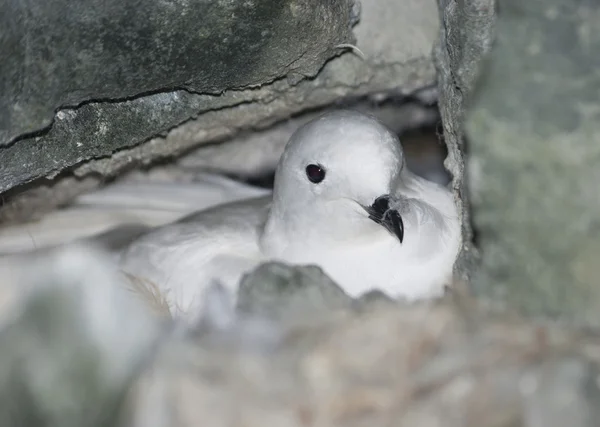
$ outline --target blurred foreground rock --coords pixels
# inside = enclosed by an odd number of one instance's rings
[[[373,310],[361,314],[338,312],[327,321],[309,321],[289,327],[278,349],[267,354],[212,347],[181,341],[162,348],[152,367],[135,386],[136,419],[162,419],[164,423],[134,425],[194,426],[200,422],[212,425],[276,426],[391,425],[418,427],[443,426],[449,427],[516,426],[531,427],[596,426],[600,407],[598,340],[548,327],[507,320],[493,320],[477,315],[473,319],[463,317],[452,304]]]
[[[145,360],[149,357],[159,331],[159,320],[152,316],[140,298],[125,290],[123,277],[112,271],[109,260],[99,253],[88,248],[72,247],[62,251],[53,251],[41,256],[29,256],[0,263],[0,426],[47,427],[116,426],[128,385],[134,379]]]
[[[277,319],[290,319],[329,311],[349,307],[353,300],[317,266],[310,266],[291,268],[279,263],[265,263],[243,278],[239,287],[237,309],[243,313],[273,317]]]
[[[475,283],[477,293],[531,314],[558,317],[600,327],[600,195],[598,185],[600,181],[600,81],[600,13],[594,2],[561,0],[535,1],[503,0],[500,5],[497,27],[497,39],[474,96],[468,119],[470,183],[475,225],[479,231],[483,265]]]
[[[412,427],[479,427],[483,426],[564,427],[593,427],[600,416],[600,337],[579,330],[528,321],[498,313],[484,313],[478,304],[460,298],[420,305],[374,304],[362,310],[340,307],[337,299],[320,300],[319,315],[280,317],[277,323],[264,317],[248,328],[247,313],[235,312],[216,290],[211,307],[222,307],[195,330],[164,328],[127,293],[122,293],[122,284],[93,253],[67,251],[21,265],[29,272],[12,283],[2,281],[2,328],[0,332],[0,419],[5,426],[89,426],[176,427],[204,425],[216,426],[353,426],[394,425]],[[305,280],[307,273],[280,265],[276,269],[277,283],[248,282],[247,286],[266,289],[323,286]],[[268,269],[252,276],[270,281]],[[7,289],[18,296],[9,304]],[[322,301],[331,301],[329,310]],[[234,322],[219,322],[226,317]]]

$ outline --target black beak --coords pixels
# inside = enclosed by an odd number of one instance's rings
[[[397,237],[401,243],[403,242],[404,232],[404,225],[401,216],[398,211],[389,207],[389,203],[390,195],[383,195],[376,199],[371,206],[365,207],[370,219],[387,229],[391,233]]]

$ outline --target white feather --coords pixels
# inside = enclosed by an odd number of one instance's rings
[[[327,114],[307,124],[293,135],[278,166],[273,197],[263,197],[212,208],[179,222],[162,227],[134,242],[122,256],[123,269],[157,283],[167,295],[173,309],[185,317],[196,317],[201,309],[204,290],[216,278],[234,295],[241,276],[263,261],[273,259],[295,264],[317,264],[351,295],[356,296],[373,289],[380,289],[394,296],[412,300],[442,295],[445,285],[451,281],[452,269],[460,244],[460,229],[457,211],[450,190],[417,177],[405,169],[402,150],[396,136],[374,119],[356,112],[341,111]],[[403,243],[369,218],[361,205],[366,206],[385,193],[394,195],[400,204],[406,233]],[[310,163],[321,164],[327,171],[327,179],[319,184],[309,183],[303,168]]]
[[[141,182],[133,181],[116,183],[90,193],[79,196],[72,205],[49,213],[37,221],[0,228],[0,256],[35,250],[68,243],[81,239],[88,238],[121,226],[132,224],[154,227],[173,222],[193,212],[232,201],[270,194],[270,190],[251,186],[222,176],[211,174],[198,174],[194,182]]]

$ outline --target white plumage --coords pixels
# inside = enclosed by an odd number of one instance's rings
[[[78,196],[70,206],[48,213],[37,221],[0,228],[0,257],[57,246],[85,239],[93,239],[99,234],[134,225],[137,229],[142,226],[155,227],[173,222],[193,212],[236,200],[270,194],[270,190],[251,186],[222,176],[208,173],[196,173],[190,180],[177,182],[146,177],[145,181],[130,180],[114,183],[96,191]]]
[[[190,319],[198,318],[205,288],[217,280],[235,295],[240,277],[264,260],[279,260],[294,264],[317,264],[351,295],[356,296],[375,288],[394,296],[412,300],[440,296],[451,280],[452,268],[460,245],[460,224],[452,195],[447,189],[418,177],[406,169],[401,146],[396,136],[375,119],[357,112],[335,111],[313,120],[296,131],[288,143],[277,169],[273,196],[254,198],[211,208],[174,223],[159,228],[133,242],[122,254],[121,263],[125,271],[152,282],[160,288],[175,313]],[[403,241],[370,218],[366,209],[381,195],[390,195],[390,206],[400,213],[404,226]],[[326,173],[322,182],[314,183],[307,178],[306,168],[310,163],[320,166]]]

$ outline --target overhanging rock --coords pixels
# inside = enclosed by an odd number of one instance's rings
[[[40,178],[54,177],[58,172],[68,169],[78,177],[85,177],[85,185],[69,176],[61,180],[37,180],[34,189],[15,196],[18,192],[5,193],[0,218],[23,219],[66,202],[80,192],[89,190],[103,180],[97,176],[110,176],[136,163],[145,163],[178,155],[201,144],[231,137],[241,130],[262,128],[306,110],[332,104],[344,97],[372,94],[407,93],[436,83],[431,51],[438,34],[439,20],[435,2],[416,0],[362,0],[360,10],[360,21],[354,28],[356,44],[364,54],[364,58],[349,51],[326,62],[316,76],[298,81],[299,73],[293,72],[269,84],[241,90],[228,90],[221,94],[195,94],[184,91],[169,91],[118,102],[91,101],[77,108],[65,108],[58,111],[54,125],[43,134],[24,139],[0,151],[0,193],[14,186]],[[344,51],[331,49],[338,43],[351,40],[350,27],[359,12],[352,4],[347,4],[346,14],[339,19],[345,20],[345,36],[330,40],[329,54]],[[285,41],[284,51],[292,41]],[[308,52],[299,63],[311,56]],[[297,68],[299,64],[293,63],[289,68]]]
[[[220,108],[246,101],[235,96],[218,97],[223,91],[259,86],[287,76],[291,83],[316,74],[326,61],[341,50],[335,46],[354,42],[350,27],[358,20],[358,10],[353,0],[261,0],[226,2],[173,0],[144,2],[115,0],[102,2],[84,1],[75,5],[66,0],[40,0],[26,3],[4,2],[0,6],[0,24],[3,28],[0,50],[0,147],[0,192],[20,184],[95,157],[107,156],[117,149],[135,144],[170,129],[209,108]]]

